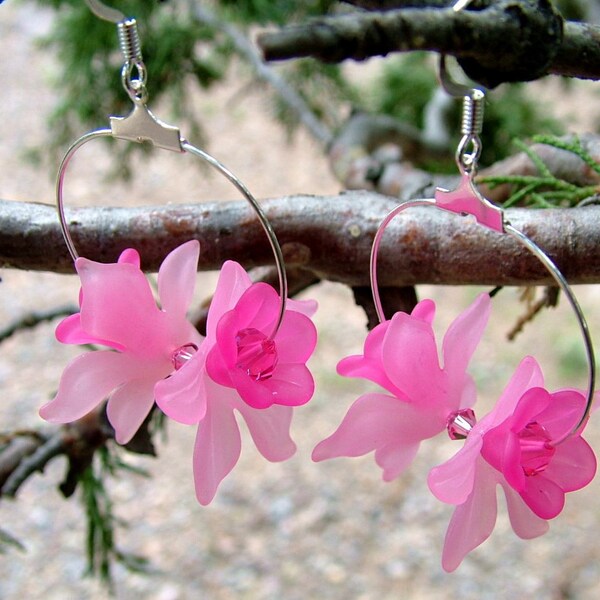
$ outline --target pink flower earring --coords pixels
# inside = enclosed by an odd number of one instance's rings
[[[411,464],[421,441],[446,430],[451,440],[465,440],[465,444],[451,460],[431,470],[428,479],[430,490],[439,499],[456,507],[445,538],[442,565],[448,572],[457,568],[465,556],[490,536],[496,520],[496,488],[499,484],[505,492],[512,528],[524,540],[542,535],[548,528],[547,520],[556,517],[564,507],[565,493],[583,488],[593,479],[597,467],[594,452],[581,436],[589,416],[594,396],[595,364],[593,347],[586,320],[569,284],[552,260],[533,241],[506,220],[503,210],[482,197],[473,183],[481,148],[479,136],[482,126],[484,91],[460,86],[449,78],[443,56],[440,63],[440,79],[448,92],[464,99],[462,138],[457,151],[457,162],[462,178],[456,191],[437,190],[434,199],[420,199],[401,204],[384,219],[374,238],[371,257],[371,282],[375,306],[380,322],[367,336],[362,355],[344,358],[337,367],[341,375],[364,378],[380,385],[386,392],[365,394],[353,403],[337,430],[314,448],[313,459],[317,461],[343,456],[360,456],[372,451],[386,481],[396,478]],[[476,397],[474,382],[465,370],[481,337],[490,312],[490,297],[483,293],[449,327],[442,344],[443,367],[439,365],[438,350],[431,325],[436,307],[430,299],[420,302],[410,315],[400,312],[385,320],[377,283],[377,257],[382,236],[389,222],[404,209],[428,206],[475,218],[478,223],[502,235],[512,236],[539,259],[567,298],[577,319],[584,342],[589,375],[586,393],[571,389],[546,391],[541,370],[534,358],[528,357],[521,362],[494,409],[478,422],[472,407]]]
[[[314,393],[314,382],[306,363],[316,346],[316,330],[310,318],[316,309],[316,302],[288,300],[286,272],[280,245],[260,205],[241,181],[213,157],[183,139],[178,129],[160,122],[147,108],[146,76],[136,22],[94,0],[86,0],[95,15],[116,23],[125,60],[122,74],[124,87],[135,105],[130,116],[110,118],[110,129],[101,129],[85,134],[68,149],[57,175],[57,207],[62,232],[81,281],[80,312],[62,321],[57,328],[57,340],[69,344],[95,344],[109,348],[85,353],[74,359],[64,370],[56,397],[39,410],[43,419],[64,424],[82,417],[108,397],[107,416],[119,444],[127,443],[139,429],[155,403],[168,416],[181,423],[199,425],[194,452],[194,475],[198,502],[208,504],[215,495],[218,485],[237,463],[241,449],[240,434],[233,410],[241,413],[260,452],[270,461],[286,460],[296,451],[289,434],[293,407],[307,403]],[[253,283],[240,265],[230,260],[223,265],[208,315],[206,337],[201,336],[186,316],[193,295],[200,245],[193,239],[170,252],[158,271],[158,305],[148,281],[140,267],[140,256],[135,249],[124,250],[116,263],[103,264],[78,256],[64,212],[63,191],[66,170],[75,153],[88,142],[103,137],[151,143],[156,147],[197,156],[227,178],[250,203],[270,241],[279,277],[279,293],[266,283]]]

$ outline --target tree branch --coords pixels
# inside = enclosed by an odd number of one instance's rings
[[[447,8],[413,8],[425,4],[421,2],[386,2],[386,6],[394,4],[410,7],[380,12],[368,12],[317,19],[303,25],[287,27],[277,32],[265,33],[259,36],[258,43],[266,60],[281,60],[310,56],[326,62],[340,62],[347,59],[363,60],[373,56],[384,56],[391,52],[426,50],[456,56],[469,76],[489,87],[493,87],[505,81],[528,81],[550,74],[590,79],[600,79],[600,27],[581,23],[563,21],[546,0],[499,0],[495,2],[480,2],[477,6],[486,6],[481,10],[464,10],[457,13]],[[375,5],[375,2],[361,2],[360,5]]]
[[[193,237],[201,241],[200,270],[217,270],[227,258],[238,260],[248,268],[273,264],[271,250],[262,229],[247,204],[241,201],[215,204],[163,206],[140,208],[85,208],[71,210],[68,214],[75,243],[82,255],[101,262],[115,261],[122,249],[136,247],[142,256],[144,269],[155,270],[170,250]],[[423,208],[408,210],[393,221],[383,240],[380,257],[381,286],[403,286],[425,283],[444,284],[529,285],[550,284],[552,280],[537,260],[510,238],[487,230],[467,219],[435,209]],[[348,192],[334,197],[296,196],[264,201],[263,206],[289,260],[289,266],[311,271],[319,278],[341,282],[353,287],[369,285],[369,258],[373,236],[383,218],[397,203],[395,199],[368,192]],[[583,208],[540,210],[512,209],[505,212],[514,227],[522,229],[554,259],[571,283],[600,283],[600,206],[588,206]],[[61,236],[54,208],[43,204],[0,201],[0,265],[5,267],[73,273],[73,266]]]

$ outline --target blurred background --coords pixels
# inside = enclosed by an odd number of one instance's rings
[[[244,430],[242,457],[208,508],[196,504],[190,464],[195,429],[172,423],[158,440],[158,458],[125,455],[126,462],[149,471],[150,478],[123,471],[106,481],[116,516],[116,545],[123,554],[146,557],[148,574],[132,572],[123,561],[112,564],[113,593],[116,598],[181,599],[357,599],[504,598],[593,599],[600,595],[598,481],[568,497],[566,508],[544,537],[524,543],[510,529],[502,496],[499,500],[499,520],[491,539],[470,555],[456,573],[447,575],[440,566],[441,547],[452,508],[436,501],[426,488],[426,472],[456,450],[456,443],[442,437],[425,443],[410,472],[391,483],[383,483],[372,456],[313,464],[309,456],[315,444],[333,431],[350,404],[373,385],[336,376],[335,365],[341,357],[361,351],[367,320],[346,287],[325,281],[302,294],[320,302],[316,322],[321,337],[311,365],[317,381],[317,393],[309,405],[296,410],[292,430],[299,452],[284,464],[269,464],[259,455]],[[69,140],[94,127],[77,121],[72,110],[88,100],[71,92],[68,105],[56,83],[64,74],[65,57],[58,46],[39,42],[56,32],[57,16],[68,16],[67,8],[55,12],[50,6],[60,3],[5,0],[0,9],[0,197],[5,200],[53,203],[55,160]],[[293,130],[281,126],[270,89],[264,85],[251,85],[243,62],[233,59],[207,90],[191,81],[182,82],[187,110],[178,109],[182,122],[261,199],[292,194],[337,194],[343,187],[330,168],[321,143],[301,126]],[[108,598],[110,591],[95,577],[86,577],[86,526],[80,492],[65,501],[57,489],[66,468],[61,458],[26,483],[14,501],[0,501],[0,526],[24,544],[24,551],[8,548],[0,557],[0,598]],[[235,199],[229,184],[178,155],[134,153],[126,159],[128,180],[116,178],[115,148],[98,142],[83,151],[69,174],[66,193],[68,205],[149,205]],[[523,310],[518,290],[506,289],[494,301],[492,321],[471,365],[481,398],[478,415],[491,406],[523,355],[533,352],[542,364],[550,388],[584,385],[586,373],[580,336],[566,303],[545,311],[512,343],[504,339]],[[53,395],[63,367],[78,351],[54,341],[55,321],[12,336],[0,345],[0,431],[38,428],[43,424],[36,411]],[[597,83],[546,81],[519,90],[533,105],[543,133],[591,131],[597,126]],[[0,288],[0,322],[6,326],[28,312],[76,303],[79,282],[72,276],[2,269]],[[419,287],[419,297],[433,297],[439,304],[436,326],[442,333],[480,289]],[[361,83],[377,81],[392,67],[375,60],[323,75]],[[600,340],[599,287],[579,285],[576,290],[597,344]],[[350,113],[350,95],[330,105],[338,112],[327,126],[336,129]],[[159,94],[153,111],[169,122],[178,116],[165,97]],[[198,274],[198,300],[214,290],[215,273]],[[109,96],[95,90],[99,114],[119,113]],[[600,448],[600,428],[593,418],[585,436],[596,449]],[[115,49],[112,27],[104,23],[109,48]],[[536,103],[541,94],[550,101],[547,113]],[[113,94],[127,100],[117,84]]]

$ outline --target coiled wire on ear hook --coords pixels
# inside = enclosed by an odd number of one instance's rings
[[[199,158],[207,163],[232,183],[249,204],[256,215],[269,241],[273,254],[279,282],[279,294],[280,302],[278,315],[271,333],[268,339],[273,339],[281,327],[285,313],[288,290],[287,276],[281,247],[274,231],[262,207],[246,186],[226,167],[218,160],[206,152],[194,146],[182,137],[178,128],[164,123],[152,114],[147,107],[146,75],[136,23],[134,19],[128,19],[119,11],[108,7],[97,0],[85,0],[93,13],[100,18],[116,24],[124,57],[124,64],[122,72],[124,86],[134,104],[132,112],[127,117],[110,117],[110,128],[99,129],[86,133],[73,143],[67,151],[60,164],[56,180],[56,203],[60,226],[67,247],[74,261],[79,257],[71,235],[65,213],[63,196],[66,171],[71,160],[78,150],[92,140],[107,137],[140,143],[149,142],[156,147],[180,153],[187,153]],[[137,80],[131,77],[135,68],[139,74]]]

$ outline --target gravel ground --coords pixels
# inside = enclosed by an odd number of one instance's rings
[[[170,424],[167,441],[159,441],[159,459],[130,458],[153,474],[150,480],[130,475],[109,483],[118,514],[129,526],[119,531],[118,541],[123,550],[147,556],[157,572],[148,577],[115,568],[116,598],[160,600],[299,599],[326,598],[332,600],[562,598],[592,599],[600,597],[598,481],[568,499],[567,508],[545,537],[526,543],[514,537],[502,505],[493,538],[469,556],[454,575],[445,574],[440,565],[441,544],[451,509],[435,501],[425,486],[426,470],[456,449],[448,439],[426,444],[409,473],[391,484],[383,484],[371,457],[314,464],[309,460],[312,447],[334,429],[347,406],[370,386],[335,376],[335,365],[341,356],[359,351],[364,335],[364,318],[343,286],[324,283],[309,293],[321,303],[316,320],[321,339],[312,365],[318,384],[315,399],[297,412],[292,430],[300,451],[285,464],[269,464],[260,457],[245,434],[241,461],[208,508],[196,504],[190,470],[194,429]],[[15,502],[0,502],[0,525],[22,540],[28,551],[0,555],[0,599],[102,599],[109,595],[94,579],[85,578],[84,525],[79,498],[64,501],[56,490],[65,466],[59,459],[24,486]],[[45,135],[44,120],[53,98],[47,83],[55,68],[55,57],[37,52],[31,40],[48,27],[48,14],[10,1],[0,6],[0,95],[0,198],[52,202],[52,182],[47,173],[22,161],[22,152]],[[231,105],[237,89],[229,84],[198,100],[198,109],[205,115],[212,151],[244,179],[259,198],[290,193],[335,193],[337,186],[320,157],[320,150],[300,134],[293,145],[286,144],[285,135],[264,117],[261,97],[253,96]],[[577,359],[580,344],[566,306],[542,316],[515,346],[497,343],[515,319],[516,303],[496,303],[493,322],[473,363],[484,404],[496,395],[524,352],[538,351],[552,385],[571,385],[584,381]],[[68,180],[69,204],[130,201],[141,204],[225,198],[232,192],[224,183],[169,155],[139,165],[140,174],[131,186],[106,184],[101,177],[110,160],[101,147],[82,160]],[[0,430],[41,426],[36,410],[51,396],[63,367],[76,352],[53,341],[53,323],[10,339],[0,346]],[[40,293],[46,308],[75,301],[78,287],[74,277],[4,270],[0,290],[0,317],[4,324],[40,306]],[[463,308],[474,291],[422,289],[422,297],[431,293],[444,302],[439,321],[446,324]],[[600,331],[599,289],[588,287],[577,289],[594,331]],[[594,421],[589,428],[589,441],[600,448],[600,428]],[[199,288],[212,290],[214,274],[199,274]]]

